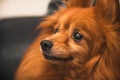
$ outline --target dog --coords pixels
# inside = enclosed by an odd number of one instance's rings
[[[95,6],[91,5],[91,0],[65,0],[66,8],[60,7],[60,9],[53,14],[46,17],[43,22],[42,21],[38,27],[37,26],[38,29],[42,28],[42,30],[26,52],[17,71],[15,75],[15,80],[120,80],[120,26],[120,9],[119,0],[96,0]]]

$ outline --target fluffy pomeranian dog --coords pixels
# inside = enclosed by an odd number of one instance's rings
[[[45,18],[43,22],[39,25],[38,29],[42,27],[42,31],[35,41],[34,41],[30,47],[26,52],[20,65],[17,71],[15,76],[15,80],[120,80],[120,9],[119,0],[96,0],[96,3],[93,7],[90,0],[65,0],[66,8],[61,8],[53,14]]]

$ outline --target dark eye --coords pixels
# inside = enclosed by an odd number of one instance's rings
[[[55,33],[59,32],[59,28],[57,28],[54,30],[54,34],[57,34]]]
[[[78,41],[82,39],[84,37],[78,32],[74,32],[73,35],[74,40]]]

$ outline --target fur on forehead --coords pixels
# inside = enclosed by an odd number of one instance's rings
[[[105,21],[108,22],[112,23],[116,21],[116,20],[119,21],[120,19],[119,12],[120,14],[119,0],[110,0],[112,1],[106,0],[96,0],[96,3],[94,7],[92,7],[94,10],[97,17],[97,18],[106,19]],[[70,9],[77,8],[82,8],[84,9],[90,7],[91,9],[90,5],[92,4],[91,1],[93,0],[64,0],[66,5],[68,6],[65,8],[60,7],[60,9],[54,13],[55,14],[49,16],[45,18],[43,22],[41,23],[40,24],[38,27],[39,30],[39,27],[45,27],[43,28],[47,27],[51,27],[55,26],[58,20],[61,16],[62,15],[67,13]],[[106,13],[103,13],[104,12]]]

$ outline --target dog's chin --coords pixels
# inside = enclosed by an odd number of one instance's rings
[[[48,60],[55,61],[70,61],[74,58],[70,57],[64,58],[56,56],[53,55],[48,53],[49,52],[43,52],[44,58]]]

